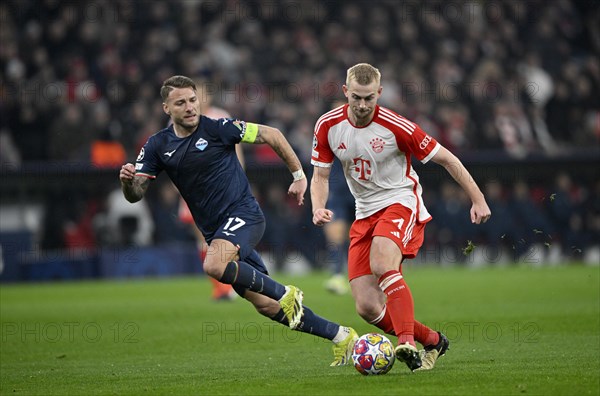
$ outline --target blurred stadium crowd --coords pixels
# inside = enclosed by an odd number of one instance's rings
[[[540,0],[518,1],[436,1],[199,0],[167,1],[99,0],[93,1],[13,0],[0,3],[0,119],[0,160],[3,168],[14,170],[29,162],[78,163],[110,168],[132,160],[148,137],[167,123],[157,90],[164,79],[174,74],[185,74],[205,83],[205,94],[237,118],[280,127],[308,168],[314,120],[344,96],[341,89],[347,67],[362,61],[372,63],[383,72],[381,103],[414,121],[456,154],[501,152],[514,159],[526,159],[531,155],[557,156],[597,147],[600,141],[600,11],[597,1]],[[486,188],[494,214],[493,221],[475,233],[468,222],[465,198],[449,183],[431,191],[426,198],[435,219],[429,231],[432,245],[461,247],[467,239],[520,251],[533,240],[546,245],[560,243],[566,256],[600,241],[600,182],[585,184],[568,174],[560,174],[547,186],[532,186],[522,179],[506,186],[491,182]],[[111,193],[105,201],[91,205],[87,202],[46,211],[42,245],[51,250],[73,244],[90,247],[117,242],[103,236],[102,228],[110,226]],[[281,186],[264,186],[257,192],[269,219],[265,241],[275,246],[299,245],[309,250],[323,238],[319,231],[298,233],[291,226],[279,227],[278,219],[310,228],[310,216],[287,205]],[[163,185],[147,203],[146,234],[142,240],[128,240],[121,243],[154,243],[175,237],[190,238],[189,233],[176,223],[170,210],[176,210],[176,192]],[[278,162],[273,152],[262,146],[244,146],[250,169]],[[75,223],[75,239],[68,243]],[[77,214],[65,214],[78,208]]]

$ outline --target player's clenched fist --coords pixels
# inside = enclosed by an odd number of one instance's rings
[[[136,171],[134,165],[130,163],[127,163],[121,167],[120,174],[119,176],[122,183],[131,183],[135,175]]]
[[[331,222],[331,221],[333,217],[333,212],[330,210],[323,208],[319,208],[321,209],[316,209],[314,213],[313,214],[313,224],[317,225],[318,226],[322,226],[327,223]]]

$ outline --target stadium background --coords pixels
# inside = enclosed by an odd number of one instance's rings
[[[416,166],[424,186],[426,203],[434,216],[418,263],[434,265],[544,265],[580,261],[597,265],[600,257],[600,150],[600,13],[595,1],[487,1],[368,1],[136,1],[46,1],[4,1],[0,6],[1,127],[0,132],[0,243],[2,251],[0,281],[146,276],[201,272],[191,232],[177,221],[178,195],[162,175],[141,204],[124,205],[119,192],[118,168],[123,161],[133,161],[146,138],[166,124],[158,93],[161,82],[170,75],[182,74],[206,81],[215,103],[238,118],[280,127],[296,150],[308,171],[313,125],[318,116],[343,97],[341,89],[347,67],[365,61],[382,70],[384,91],[380,103],[417,122],[464,161],[486,193],[494,216],[486,226],[474,227],[468,221],[468,201],[439,166]],[[328,267],[323,231],[311,225],[310,203],[298,209],[284,194],[291,178],[272,151],[262,146],[244,146],[249,179],[268,219],[267,231],[260,248],[273,268],[293,272]],[[471,255],[462,254],[470,240],[477,246]]]

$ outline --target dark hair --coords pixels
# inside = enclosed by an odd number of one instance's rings
[[[196,86],[193,80],[185,76],[177,75],[168,78],[164,81],[162,86],[160,90],[160,94],[162,98],[163,102],[165,102],[169,94],[173,89],[178,88],[186,88],[191,87],[196,92]]]

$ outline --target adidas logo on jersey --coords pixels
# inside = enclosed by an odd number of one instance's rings
[[[397,238],[400,238],[400,233],[397,231],[391,231],[390,233]]]
[[[347,145],[346,147],[345,143],[342,142],[337,148],[338,150],[347,149]]]

